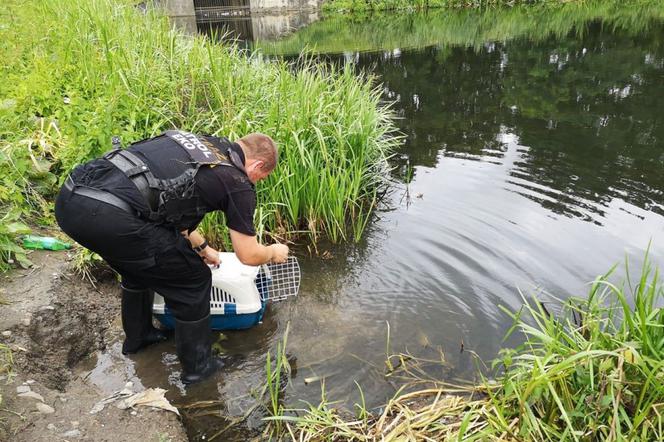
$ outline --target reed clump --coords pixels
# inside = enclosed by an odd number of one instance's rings
[[[402,388],[378,415],[370,413],[363,404],[358,404],[359,414],[350,416],[337,410],[326,401],[306,409],[292,409],[281,415],[268,418],[270,422],[277,420],[284,426],[282,438],[303,441],[351,440],[358,441],[436,440],[565,441],[623,440],[630,441],[663,440],[664,374],[664,293],[658,272],[646,262],[638,279],[615,285],[609,281],[610,272],[594,281],[587,297],[563,300],[554,315],[551,303],[542,303],[538,297],[524,298],[524,307],[514,315],[513,330],[523,333],[524,343],[516,349],[504,349],[493,365],[495,380],[486,378],[478,385],[452,385],[426,377],[424,365],[432,363],[409,355],[393,356],[385,376],[407,375]]]
[[[141,9],[131,0],[7,0],[0,12],[0,125],[0,209],[12,213],[11,221],[52,225],[52,200],[57,189],[73,166],[109,151],[111,137],[118,134],[125,144],[156,135],[171,128],[237,138],[249,132],[264,132],[276,139],[282,152],[277,172],[258,188],[259,207],[256,217],[260,232],[286,239],[303,232],[315,241],[323,235],[337,241],[359,239],[375,204],[379,187],[383,184],[385,161],[396,142],[389,109],[380,103],[380,93],[371,78],[356,76],[350,67],[336,69],[300,59],[297,70],[289,63],[265,59],[257,53],[247,53],[232,45],[222,45],[202,36],[189,36],[173,28],[165,15],[156,8]],[[210,236],[222,236],[221,217],[213,216],[204,225]],[[4,266],[13,252],[2,245],[13,233],[0,233],[1,261]]]

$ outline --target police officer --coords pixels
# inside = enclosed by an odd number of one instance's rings
[[[253,216],[256,205],[255,183],[267,177],[277,165],[277,147],[270,137],[258,133],[250,134],[234,142],[213,136],[200,136],[181,131],[168,131],[160,136],[135,143],[125,149],[116,148],[102,157],[76,167],[61,188],[55,204],[55,216],[62,230],[80,244],[102,256],[111,267],[121,275],[122,301],[121,313],[124,332],[123,354],[134,353],[147,346],[165,339],[165,334],[152,326],[152,304],[155,291],[162,295],[175,320],[176,350],[182,366],[181,380],[185,383],[198,382],[221,367],[221,360],[213,356],[211,350],[212,337],[209,322],[211,282],[210,265],[220,265],[219,253],[211,247],[196,228],[206,213],[219,210],[224,212],[234,250],[241,262],[248,265],[286,261],[289,247],[281,244],[264,245],[258,244],[253,224]]]

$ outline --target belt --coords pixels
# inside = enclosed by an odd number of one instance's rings
[[[65,188],[73,193],[104,202],[105,203],[112,205],[133,215],[137,215],[137,211],[132,208],[127,202],[108,192],[101,190],[88,187],[77,186],[74,182],[70,175],[63,184]]]

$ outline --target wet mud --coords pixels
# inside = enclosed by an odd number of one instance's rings
[[[127,358],[114,358],[115,370],[119,374],[111,388],[102,388],[90,379],[99,356],[119,347],[122,337],[121,324],[119,318],[119,287],[113,275],[104,275],[93,285],[72,272],[65,252],[33,252],[30,257],[35,265],[32,269],[12,271],[2,276],[2,287],[0,291],[0,342],[12,350],[11,361],[4,355],[4,363],[11,362],[12,372],[0,374],[0,441],[153,441],[158,442],[187,440],[181,421],[175,414],[145,407],[122,410],[111,404],[96,414],[89,413],[97,403],[131,380],[135,393],[143,389],[141,383],[131,376],[133,361]]]
[[[74,284],[69,283],[61,285],[55,291],[56,302],[37,311],[26,330],[29,341],[27,354],[20,359],[19,369],[40,379],[48,387],[63,391],[73,375],[73,370],[76,365],[95,351],[103,349],[107,346],[107,334],[111,325],[108,319],[117,314],[117,301],[108,293],[103,297],[103,293],[90,287],[78,287]]]

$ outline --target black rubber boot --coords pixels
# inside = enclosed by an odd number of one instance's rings
[[[220,369],[224,363],[217,357],[212,355],[212,335],[210,325],[210,318],[208,314],[207,316],[197,321],[181,321],[176,319],[175,335],[176,345],[176,351],[182,366],[181,381],[187,385],[201,381]]]
[[[162,331],[155,328],[152,323],[152,309],[154,297],[154,292],[150,290],[135,290],[127,289],[123,287],[122,292],[121,311],[123,328],[126,336],[122,349],[123,354],[130,354],[138,352],[141,349],[155,343],[161,342],[167,339],[166,334]]]

